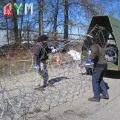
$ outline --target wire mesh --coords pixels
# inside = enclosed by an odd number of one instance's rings
[[[33,89],[37,86],[35,84],[38,79],[42,85],[43,80],[37,69],[33,68],[33,48],[31,47],[28,48],[25,44],[19,44],[8,46],[1,46],[0,49],[0,60],[1,58],[0,65],[0,115],[1,119],[5,119],[18,120],[22,119],[25,120],[29,119],[32,114],[33,116],[33,113],[37,113],[42,116],[41,117],[41,118],[45,116],[45,113],[49,111],[53,108],[65,103],[66,102],[71,101],[75,99],[85,92],[89,89],[90,89],[91,83],[91,76],[87,75],[86,72],[85,67],[81,65],[81,46],[79,43],[73,44],[74,43],[70,41],[61,45],[57,50],[57,52],[49,54],[49,58],[47,61],[47,67],[49,78],[48,82],[49,81],[54,85],[53,87],[47,86],[44,91],[37,90]],[[58,53],[59,55],[60,65],[56,65],[56,60]],[[54,42],[50,42],[51,45]],[[33,118],[36,119],[36,116]]]
[[[5,45],[0,47],[0,118],[3,119],[19,120],[21,119],[26,120],[31,118],[36,119],[36,114],[39,114],[41,120],[42,120],[51,109],[67,102],[70,102],[77,98],[91,87],[91,75],[88,75],[88,71],[90,74],[90,69],[85,68],[85,62],[90,54],[90,47],[91,45],[90,38],[87,36],[82,45],[78,39],[77,41],[73,40],[63,41],[49,41],[49,47],[57,46],[57,52],[49,54],[49,58],[47,61],[47,65],[46,69],[48,72],[49,77],[48,81],[54,85],[53,87],[47,86],[44,91],[36,90],[35,91],[36,83],[38,80],[42,86],[43,81],[42,74],[41,76],[37,69],[33,68],[33,45],[29,46],[29,49],[27,44],[23,44],[17,43],[18,44]],[[109,65],[118,65],[118,51],[114,36],[110,29],[101,26],[95,25],[92,29],[91,27],[88,35],[91,36],[99,34],[101,43],[105,51],[105,55]],[[58,59],[59,61],[59,65],[56,65]],[[56,58],[59,56],[59,59]]]

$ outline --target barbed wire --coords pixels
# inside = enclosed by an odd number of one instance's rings
[[[29,48],[27,44],[21,44],[19,43],[8,46],[0,46],[0,60],[1,58],[0,65],[0,119],[22,120],[26,120],[30,118],[36,119],[38,113],[42,120],[50,110],[58,106],[67,102],[71,102],[75,99],[79,98],[79,95],[83,94],[91,88],[91,75],[86,74],[89,72],[84,66],[85,62],[89,55],[90,46],[90,42],[88,36],[82,45],[80,41],[67,41],[69,42],[64,41],[60,42],[58,49],[57,47],[57,52],[49,54],[49,58],[47,61],[47,66],[45,72],[47,69],[49,77],[48,81],[54,85],[53,87],[49,86],[45,87],[44,91],[38,90],[40,89],[35,89],[37,80],[40,84],[40,87],[43,83],[42,73],[40,76],[39,69],[33,68],[33,45],[29,46]],[[115,41],[111,42],[105,38],[102,30],[95,27],[90,31],[90,35],[94,34],[99,34],[103,39],[106,58],[109,64],[118,64],[118,52]],[[54,41],[49,42],[49,46],[57,45],[58,43]]]
[[[33,112],[41,114],[41,116],[44,116],[46,112],[50,111],[53,108],[65,103],[66,102],[71,101],[88,90],[89,88],[90,90],[91,83],[90,78],[92,76],[86,75],[84,67],[80,66],[80,55],[76,61],[70,52],[68,55],[68,51],[72,50],[77,51],[73,54],[77,56],[81,54],[80,48],[79,50],[75,50],[76,47],[68,43],[67,46],[62,46],[58,51],[58,52],[50,54],[49,57],[47,69],[48,69],[49,79],[54,85],[53,87],[47,86],[44,91],[36,90],[34,89],[36,80],[39,80],[41,84],[42,83],[42,79],[38,72],[38,69],[33,68],[33,54],[32,47],[28,49],[24,44],[19,44],[19,45],[6,48],[1,47],[0,50],[0,56],[1,60],[0,67],[0,100],[0,115],[1,119],[7,119],[18,120],[25,119],[23,120],[29,119],[29,117]],[[56,66],[56,62],[57,54],[59,54],[60,61],[60,65]]]

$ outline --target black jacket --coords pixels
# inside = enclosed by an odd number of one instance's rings
[[[46,44],[41,43],[43,42],[39,42],[33,46],[34,60],[35,63],[39,63],[40,61],[44,61],[48,59],[48,55],[51,51],[51,49],[47,47],[49,46]]]

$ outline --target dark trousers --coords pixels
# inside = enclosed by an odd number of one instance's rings
[[[48,74],[47,64],[46,61],[41,61],[39,64],[39,73],[43,79],[43,85],[46,85],[49,77]]]
[[[107,68],[108,67],[96,67],[93,72],[92,79],[92,84],[93,88],[94,98],[99,99],[100,99],[100,88],[101,88],[103,96],[104,95],[108,95],[108,93],[104,82],[103,77],[105,75]]]

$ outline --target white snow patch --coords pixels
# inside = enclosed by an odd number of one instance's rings
[[[81,60],[81,52],[78,52],[74,50],[71,50],[67,53],[70,54],[73,58],[73,60]]]

